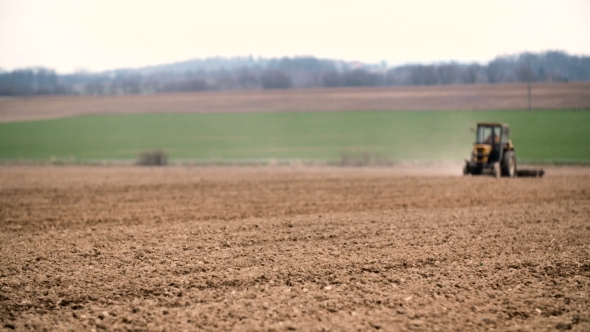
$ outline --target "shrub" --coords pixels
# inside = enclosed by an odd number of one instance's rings
[[[163,166],[167,165],[168,161],[168,157],[166,152],[162,150],[152,150],[148,151],[145,151],[140,154],[137,161],[137,165],[144,166]]]

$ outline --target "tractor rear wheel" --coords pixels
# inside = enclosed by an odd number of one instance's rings
[[[515,151],[506,151],[504,154],[502,162],[502,176],[507,177],[514,177],[516,174],[516,158],[514,152]]]

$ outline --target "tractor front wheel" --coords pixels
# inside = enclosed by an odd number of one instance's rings
[[[499,163],[497,162],[496,161],[493,165],[493,173],[494,177],[499,178],[501,175],[501,167]]]
[[[516,158],[514,152],[515,151],[506,151],[503,158],[502,163],[502,176],[509,177],[514,177],[516,174]]]
[[[470,168],[468,163],[465,163],[465,165],[463,169],[463,175],[470,175],[471,173],[471,168]]]

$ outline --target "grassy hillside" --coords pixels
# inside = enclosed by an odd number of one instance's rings
[[[578,111],[474,111],[447,111],[415,112],[346,112],[203,114],[122,114],[83,116],[41,121],[0,123],[0,160],[46,160],[52,158],[67,160],[135,159],[141,150],[160,148],[169,151],[171,159],[196,160],[236,160],[269,159],[340,160],[342,153],[364,151],[372,154],[379,154],[390,160],[420,160],[463,159],[469,155],[474,135],[469,129],[478,121],[496,121],[509,123],[519,159],[538,162],[549,161],[569,161],[590,162],[590,112]]]

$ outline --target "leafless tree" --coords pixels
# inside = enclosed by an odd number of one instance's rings
[[[486,70],[487,78],[489,83],[496,83],[501,82],[502,78],[502,71],[500,63],[496,61],[491,61],[486,68]]]
[[[517,68],[515,72],[516,77],[517,81],[522,82],[532,82],[536,80],[536,76],[532,69],[531,68],[530,64],[526,63],[521,63]]]
[[[451,63],[452,64],[442,64],[438,66],[437,65],[437,70],[438,82],[441,84],[454,84],[457,78],[457,67],[456,65]]]
[[[473,84],[477,82],[480,66],[477,64],[471,64],[464,69],[462,75],[462,79],[463,83],[469,84]]]
[[[261,83],[264,89],[285,89],[291,87],[292,82],[289,76],[284,72],[280,70],[267,70],[262,73],[261,78]]]

